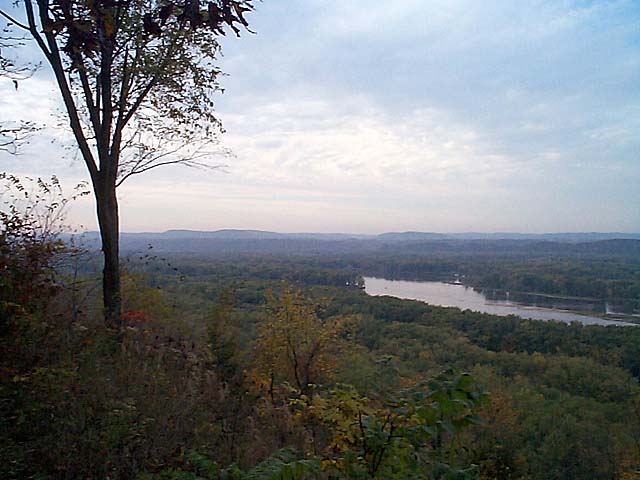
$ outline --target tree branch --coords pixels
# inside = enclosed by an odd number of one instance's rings
[[[18,149],[22,144],[27,142],[28,138],[36,131],[40,128],[31,122],[22,122],[17,126],[10,126],[8,125],[0,126],[0,150],[13,155],[18,155]]]
[[[89,82],[84,64],[81,58],[79,58],[80,66],[78,69],[78,73],[79,75],[89,114],[93,129],[97,133],[100,129],[99,111],[93,100],[93,97],[89,83]]]
[[[140,174],[161,166],[174,165],[178,164],[192,168],[201,168],[205,169],[216,170],[224,168],[227,165],[209,165],[203,162],[196,162],[191,160],[181,159],[154,163],[145,167],[135,170],[133,170],[126,174],[119,180],[115,183],[117,188],[128,178],[134,175]]]
[[[25,8],[27,16],[29,29],[28,29],[31,34],[49,62],[52,63],[52,55],[37,29],[37,27],[33,10],[33,7],[30,0],[25,0]],[[39,10],[41,7],[39,1]]]
[[[0,9],[0,15],[1,15],[6,18],[6,19],[20,28],[23,29],[27,31],[31,31],[29,26],[22,23],[18,21],[12,17],[4,11]],[[24,1],[28,1],[30,0],[26,0]]]
[[[32,4],[30,0],[24,0],[29,26],[29,30],[52,67],[69,117],[70,125],[90,174],[93,183],[96,185],[99,177],[99,172],[82,127],[77,109],[67,80],[56,40],[51,31],[44,30],[46,45],[38,31]],[[48,0],[37,0],[38,8],[41,22],[44,28],[51,22],[47,14]]]
[[[99,79],[101,89],[102,103],[102,119],[100,125],[100,130],[96,132],[100,155],[100,169],[105,172],[107,176],[110,180],[116,181],[119,153],[110,148],[113,118],[112,87],[112,65],[113,55],[112,42],[107,39],[103,28],[102,27],[101,60]]]
[[[166,68],[176,46],[177,38],[172,38],[170,41],[169,46],[166,50],[164,57],[160,63],[158,69],[158,73],[156,73],[145,87],[129,109],[122,122],[121,128],[124,128],[144,101],[149,93],[157,83],[165,69]]]

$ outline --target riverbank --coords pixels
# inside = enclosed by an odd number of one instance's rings
[[[572,310],[553,308],[532,304],[520,303],[511,299],[505,300],[493,298],[467,285],[441,282],[422,282],[399,280],[389,280],[373,277],[364,277],[366,293],[370,295],[389,295],[397,298],[417,300],[434,305],[459,308],[502,316],[514,315],[521,318],[570,323],[577,322],[587,325],[618,326],[637,326],[640,322],[638,318],[635,322],[601,316],[590,313],[585,315]]]

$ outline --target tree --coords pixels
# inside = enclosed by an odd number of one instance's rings
[[[104,259],[103,278],[103,297],[106,322],[115,327],[120,327],[121,302],[119,262],[119,213],[116,188],[129,177],[163,165],[178,163],[194,167],[208,166],[203,149],[216,138],[221,126],[214,114],[211,94],[220,89],[216,79],[220,73],[213,61],[219,50],[218,38],[228,27],[238,36],[241,28],[249,29],[244,15],[253,8],[250,0],[22,0],[26,21],[21,22],[5,11],[0,11],[13,25],[30,33],[52,69],[65,106],[67,117],[81,156],[88,170],[95,198]]]
[[[316,313],[317,305],[298,292],[287,290],[278,298],[272,294],[269,298],[268,307],[270,314],[258,327],[258,337],[254,345],[253,361],[254,365],[253,373],[257,384],[268,390],[271,400],[275,401],[275,390],[286,384],[295,396],[312,396],[314,387],[335,372],[340,352],[343,348],[344,338],[349,333],[348,328],[350,323],[354,323],[355,319],[351,317],[336,317],[324,320],[319,318]]]

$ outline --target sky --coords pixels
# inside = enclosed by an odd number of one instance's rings
[[[122,231],[206,230],[241,228],[291,232],[379,233],[389,231],[476,232],[518,232],[529,233],[595,231],[640,232],[640,5],[639,1],[507,0],[349,0],[263,0],[248,17],[255,34],[222,38],[223,56],[217,62],[227,75],[219,79],[225,93],[216,96],[216,109],[226,131],[220,145],[233,151],[231,157],[211,157],[212,164],[225,164],[225,169],[206,171],[171,166],[129,179],[119,190]],[[29,119],[49,126],[15,157],[0,153],[1,170],[22,175],[58,175],[67,189],[88,177],[58,111],[61,105],[49,71],[45,67],[15,90],[10,81],[0,79],[0,120]],[[68,214],[70,223],[96,230],[93,200],[88,197],[76,202]],[[20,52],[22,59],[38,58],[32,44]]]

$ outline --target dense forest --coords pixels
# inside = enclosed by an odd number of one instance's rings
[[[0,151],[18,171],[66,171],[55,161],[62,145],[86,166],[86,179],[70,198],[62,196],[60,180],[0,175],[0,479],[233,480],[640,479],[640,234],[574,233],[537,234],[390,232],[372,235],[281,233],[252,230],[121,233],[121,199],[131,213],[125,228],[158,228],[191,222],[330,229],[339,224],[360,231],[416,225],[458,229],[519,225],[529,228],[635,228],[637,137],[627,125],[637,125],[636,61],[637,11],[627,5],[538,2],[513,9],[511,1],[473,9],[470,2],[444,5],[351,3],[275,2],[258,13],[255,0],[16,0],[0,7],[0,79],[5,81],[7,118],[0,119]],[[579,313],[628,318],[630,323],[606,326],[526,320],[367,294],[364,277],[456,283],[502,298],[555,297]],[[225,171],[225,158],[234,158],[233,180],[202,181],[200,175],[152,177],[155,187],[118,190],[131,178],[167,165]],[[76,237],[63,222],[69,201],[92,194],[98,231]],[[223,92],[222,38],[229,69],[243,76],[222,110],[233,132],[228,146],[219,139],[225,131],[214,94]],[[260,32],[266,42],[239,49],[230,40]],[[24,164],[14,160],[31,139],[36,141]]]
[[[498,289],[513,292],[548,294],[601,300],[616,299],[629,304],[629,313],[640,313],[640,255],[621,255],[617,253],[576,255],[574,250],[565,253],[551,245],[551,254],[528,253],[526,244],[517,247],[517,256],[501,253],[500,242],[489,241],[491,253],[476,250],[476,244],[460,244],[451,241],[450,252],[428,249],[419,253],[377,252],[330,254],[320,252],[289,254],[272,252],[272,244],[270,240],[257,252],[247,252],[236,246],[239,251],[232,253],[227,251],[215,252],[215,242],[209,249],[215,253],[178,253],[157,248],[152,242],[145,250],[128,250],[127,261],[135,263],[150,257],[169,259],[169,264],[180,267],[180,272],[191,277],[222,278],[233,280],[258,278],[263,280],[284,279],[304,285],[331,285],[336,286],[360,284],[364,275],[389,279],[448,281],[461,278],[467,285],[477,288]],[[157,263],[152,271],[171,273],[171,268],[161,262]]]
[[[617,299],[629,302],[631,311],[640,312],[640,240],[630,235],[623,239],[608,238],[605,234],[525,235],[489,235],[483,239],[476,235],[445,235],[413,232],[367,236],[316,234],[283,234],[245,230],[225,230],[210,232],[180,230],[154,234],[124,234],[122,247],[125,257],[131,260],[150,255],[179,260],[183,273],[193,275],[219,275],[221,268],[234,278],[287,278],[295,282],[332,284],[338,286],[362,276],[372,276],[390,279],[447,281],[460,278],[468,285],[476,288],[497,289],[513,292],[570,296],[603,300]],[[96,234],[88,233],[83,240],[87,248],[97,248],[99,244]]]
[[[104,326],[100,313],[99,282],[92,254],[56,241],[44,241],[20,223],[5,223],[2,238],[2,355],[0,359],[1,478],[86,478],[239,479],[478,478],[589,479],[638,478],[640,453],[640,329],[559,324],[500,317],[384,297],[370,297],[359,287],[362,273],[418,278],[455,272],[473,279],[473,271],[512,282],[522,278],[565,278],[580,286],[596,281],[634,291],[638,259],[511,258],[502,262],[487,256],[431,259],[340,256],[223,255],[132,253],[124,260],[123,302],[125,326],[118,331]]]

